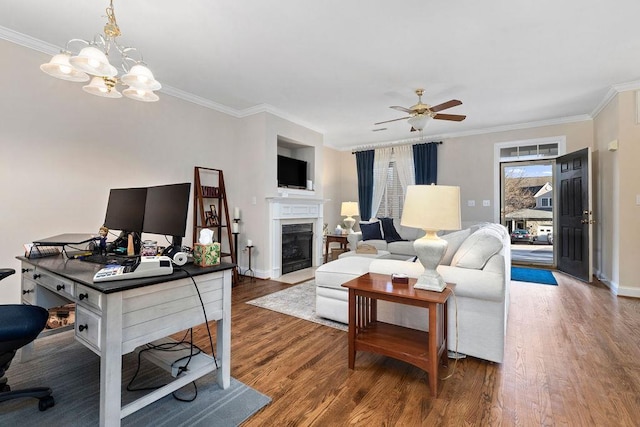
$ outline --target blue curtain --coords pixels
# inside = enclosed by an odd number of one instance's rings
[[[413,145],[414,164],[415,174],[415,180],[416,184],[420,185],[437,184],[437,146],[441,143],[435,142],[419,144]]]
[[[366,151],[360,151],[355,153],[356,157],[358,184],[358,193],[360,214],[360,218],[364,221],[368,220],[371,216],[373,192],[373,180],[374,158],[375,150],[368,150]]]

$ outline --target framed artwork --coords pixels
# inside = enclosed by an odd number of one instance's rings
[[[219,225],[219,219],[215,205],[210,205],[210,210],[204,213],[206,214],[205,219],[206,217],[205,224],[207,226],[215,226]]]

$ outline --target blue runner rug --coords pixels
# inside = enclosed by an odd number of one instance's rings
[[[542,269],[527,268],[517,267],[511,267],[511,280],[516,281],[529,282],[548,285],[556,285],[557,287],[557,282],[551,271]]]

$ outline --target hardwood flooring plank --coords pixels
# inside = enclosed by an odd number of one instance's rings
[[[512,283],[504,362],[499,364],[468,357],[441,369],[437,398],[430,397],[428,375],[414,366],[382,356],[361,352],[357,354],[354,371],[347,368],[347,336],[346,332],[246,304],[249,300],[292,286],[268,280],[244,281],[233,287],[232,299],[232,376],[270,396],[273,402],[244,423],[245,427],[264,426],[514,426],[563,425],[598,426],[602,425],[635,426],[640,418],[640,312],[640,300],[615,296],[601,283],[586,284],[561,273],[554,273],[559,286]],[[203,325],[195,329],[194,336],[198,345],[211,351],[206,330]],[[215,322],[211,322],[211,329],[215,339]],[[450,379],[441,380],[452,372]]]

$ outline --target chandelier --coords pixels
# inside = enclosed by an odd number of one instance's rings
[[[72,39],[67,42],[64,49],[47,63],[41,65],[40,69],[51,76],[68,81],[79,82],[91,81],[88,85],[83,86],[84,91],[94,95],[110,98],[121,98],[123,94],[127,97],[138,101],[151,102],[158,101],[159,97],[153,91],[161,89],[161,84],[157,81],[142,59],[142,55],[133,47],[126,47],[119,44],[117,40],[121,33],[116,21],[113,6],[113,0],[110,0],[110,5],[106,9],[108,22],[104,25],[104,34],[97,34],[92,41],[80,39]],[[70,49],[70,45],[76,45],[85,46],[75,55]],[[110,55],[120,62],[120,69],[110,64],[109,59]],[[116,89],[118,85],[127,86],[121,93]],[[121,77],[117,77],[119,72],[123,73]]]

